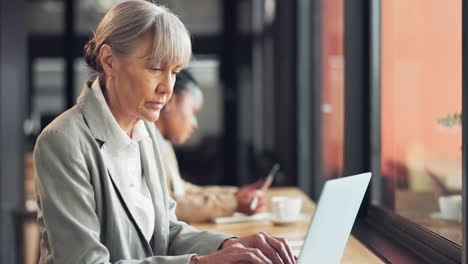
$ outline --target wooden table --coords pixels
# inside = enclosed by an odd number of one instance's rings
[[[291,241],[297,241],[304,240],[310,221],[310,217],[309,220],[290,225],[273,225],[270,221],[225,224],[205,223],[197,224],[193,224],[193,226],[200,230],[207,230],[231,234],[238,236],[245,236],[260,232],[265,232],[271,235],[283,237]],[[341,263],[355,263],[364,264],[385,263],[381,260],[355,238],[350,235]],[[271,197],[276,196],[281,196],[300,197],[303,201],[302,213],[307,214],[312,216],[315,206],[314,204],[307,195],[297,188],[289,187],[284,188],[271,188],[266,194],[266,198],[269,202]]]
[[[212,231],[232,234],[238,236],[245,236],[260,232],[266,232],[271,235],[283,237],[291,241],[297,241],[304,240],[310,220],[311,219],[291,225],[274,225],[269,221],[249,223],[221,224],[207,223],[192,225],[200,230],[208,230]],[[350,235],[341,263],[349,264],[353,263],[366,264],[371,264],[384,263],[355,238]],[[27,226],[23,226],[30,231],[25,230],[25,235],[30,238],[25,240],[25,250],[26,256],[23,263],[38,263],[32,260],[37,258],[38,245],[36,235],[39,235],[35,221],[35,213],[29,212],[20,215],[33,216],[25,218]],[[281,196],[300,197],[303,201],[302,213],[312,215],[315,207],[314,203],[300,189],[290,187],[288,188],[271,188],[266,195],[268,202],[272,196]],[[31,234],[34,234],[34,239],[31,239]],[[35,230],[30,230],[32,228]]]

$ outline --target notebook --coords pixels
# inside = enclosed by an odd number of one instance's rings
[[[259,213],[252,215],[248,215],[241,213],[237,212],[232,215],[233,216],[223,217],[218,217],[211,220],[217,224],[226,224],[244,222],[252,222],[265,221],[270,219],[271,218],[270,213],[264,212],[266,213]]]

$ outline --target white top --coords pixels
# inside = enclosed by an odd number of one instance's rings
[[[115,175],[127,190],[130,195],[130,206],[133,206],[133,211],[137,213],[133,216],[141,228],[145,237],[149,242],[154,231],[155,215],[150,192],[142,174],[140,151],[138,142],[142,139],[149,136],[148,132],[142,120],[139,121],[132,132],[132,137],[130,138],[117,123],[110,110],[105,99],[99,84],[99,79],[96,79],[91,86],[93,92],[104,107],[105,114],[112,116],[111,120],[114,120],[111,128],[116,139],[119,144],[115,147],[117,152],[114,166],[118,168]]]

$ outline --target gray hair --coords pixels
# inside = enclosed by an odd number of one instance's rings
[[[86,44],[84,50],[86,62],[93,70],[99,74],[104,74],[101,63],[98,59],[100,49],[103,44],[108,44],[119,55],[124,56],[130,54],[137,40],[143,35],[150,32],[154,37],[153,44],[153,51],[147,65],[179,65],[184,68],[188,63],[192,54],[191,49],[191,39],[188,31],[179,18],[166,8],[143,0],[130,0],[117,5],[108,11],[98,26],[93,38]]]

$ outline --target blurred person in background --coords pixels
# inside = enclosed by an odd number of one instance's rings
[[[232,216],[236,211],[250,215],[259,212],[265,211],[265,204],[262,196],[262,192],[258,189],[262,183],[261,179],[255,183],[240,188],[229,186],[199,186],[186,181],[181,177],[177,160],[174,150],[173,145],[184,145],[198,127],[197,115],[201,111],[203,104],[203,94],[198,84],[193,77],[187,70],[183,70],[177,76],[173,91],[173,96],[166,106],[161,111],[161,115],[156,124],[159,131],[158,136],[158,142],[160,149],[168,185],[171,195],[177,201],[176,214],[179,220],[190,222],[200,222],[209,220],[217,217]],[[258,206],[254,209],[250,207],[251,202],[254,196],[259,197],[259,201]]]

